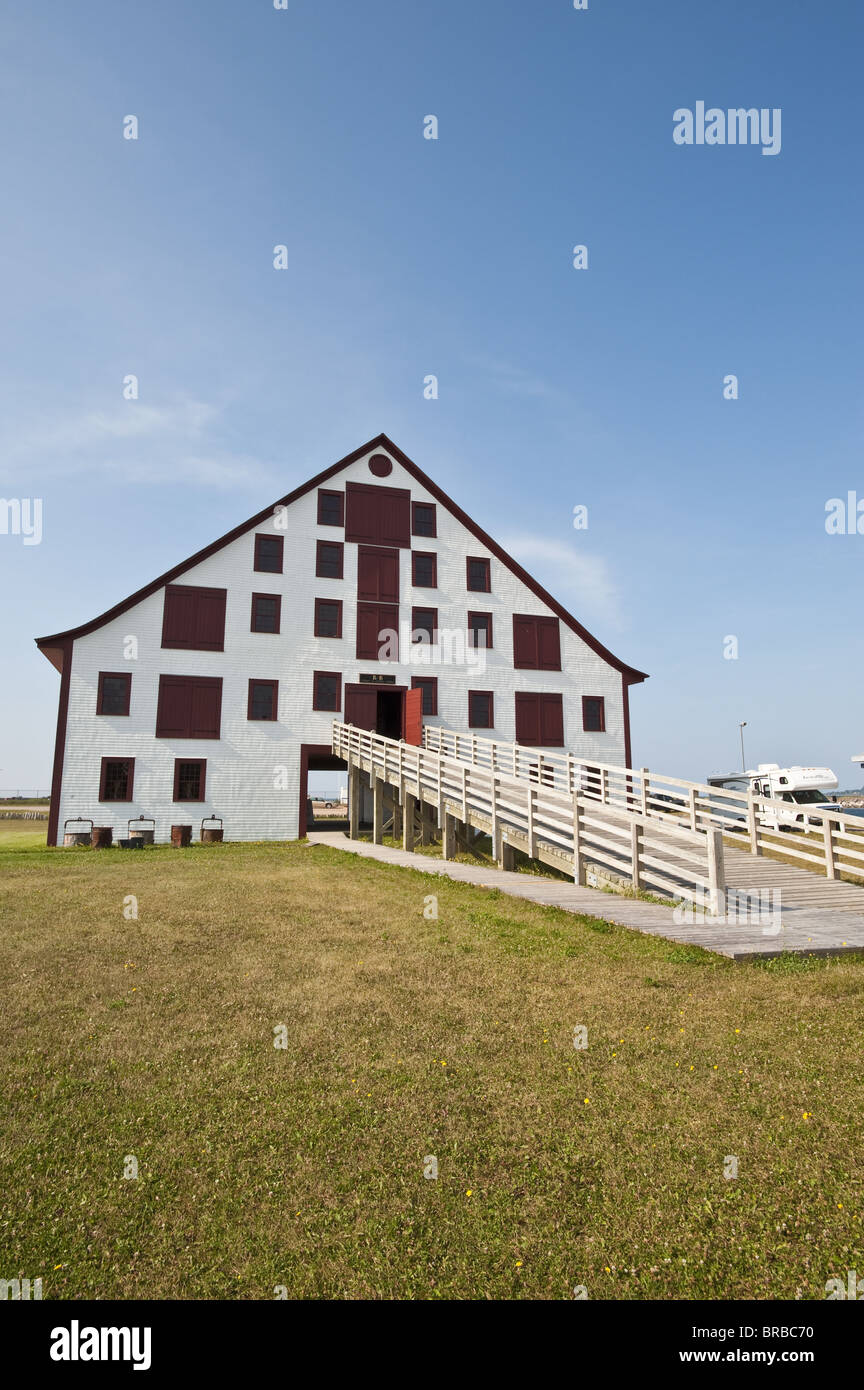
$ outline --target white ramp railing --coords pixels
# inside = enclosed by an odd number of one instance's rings
[[[632,769],[596,762],[587,763],[566,752],[543,751],[425,725],[424,747],[478,766],[631,811],[635,811],[670,826],[685,826],[696,832],[721,831],[755,856],[772,851],[800,866],[835,878],[841,873],[864,878],[864,819],[819,807],[814,827],[803,827],[797,835],[794,816],[807,814],[807,806],[793,807],[781,800],[669,777],[645,769]],[[786,821],[786,830],[777,828]]]
[[[450,752],[450,745],[419,748],[334,720],[332,738],[333,754],[396,789],[403,804],[407,795],[437,808],[442,832],[446,816],[491,833],[495,857],[501,860],[503,845],[523,850],[531,857],[550,857],[584,884],[586,863],[596,864],[615,875],[629,879],[634,887],[670,897],[685,899],[717,911],[725,888],[722,833],[695,831],[671,817],[662,822],[629,800],[603,800],[529,774],[527,763],[503,767],[479,749],[476,763]]]

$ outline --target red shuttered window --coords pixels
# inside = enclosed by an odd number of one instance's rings
[[[250,679],[248,683],[247,712],[247,719],[252,720],[275,721],[277,717],[278,705],[278,680],[260,680]]]
[[[219,739],[221,735],[222,678],[160,675],[156,730],[156,737],[169,738],[196,738]]]
[[[344,523],[344,492],[324,489],[320,489],[318,493],[318,505],[317,520],[319,525],[325,525],[342,527]]]
[[[130,802],[133,798],[134,772],[135,758],[120,759],[112,758],[102,758],[101,762],[99,800],[105,802]]]
[[[467,577],[467,589],[470,591],[491,592],[491,583],[490,560],[486,558],[480,558],[468,557],[466,561]]]
[[[316,549],[316,576],[343,579],[344,553],[344,546],[342,542],[333,542],[318,539]]]
[[[552,616],[533,616],[513,614],[514,667],[518,669],[561,670],[560,638],[559,619]]]
[[[437,588],[437,554],[433,552],[426,552],[412,551],[412,582],[415,587]]]
[[[412,689],[420,689],[422,693],[422,714],[432,716],[438,715],[438,682],[437,677],[412,677],[411,685]]]
[[[314,671],[313,676],[313,709],[322,711],[337,712],[341,710],[341,673]]]
[[[494,694],[490,691],[468,691],[468,722],[470,728],[494,728]]]
[[[97,710],[98,715],[128,716],[130,711],[132,673],[100,672],[98,677]]]
[[[227,590],[223,589],[170,585],[165,588],[163,615],[162,648],[224,651],[225,611]]]
[[[515,696],[516,738],[517,743],[530,746],[551,747],[564,747],[563,698],[561,694],[527,692],[517,692]]]
[[[254,571],[276,573],[283,573],[283,561],[284,537],[264,534],[255,534]]]
[[[316,598],[314,610],[314,635],[318,637],[341,638],[342,634],[342,601]]]
[[[412,502],[412,534],[416,536],[431,537],[437,537],[437,517],[435,504],[416,502]]]
[[[491,649],[493,645],[492,613],[468,612],[468,629],[469,645],[473,648],[480,648]]]
[[[412,643],[421,643],[432,644],[437,641],[438,613],[437,608],[414,607],[412,611],[412,633],[411,637]]]
[[[173,800],[177,802],[201,802],[205,801],[206,777],[206,759],[176,759],[175,764]]]
[[[605,732],[606,727],[605,720],[605,697],[598,697],[582,696],[583,730],[591,732]]]
[[[410,547],[410,494],[408,490],[348,482],[346,486],[346,519],[345,524],[346,540],[357,543],[383,546]]]
[[[251,632],[279,634],[281,617],[281,595],[253,593],[251,609]]]

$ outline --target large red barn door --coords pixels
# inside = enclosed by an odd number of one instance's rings
[[[422,746],[422,688],[406,690],[404,700],[404,741],[415,746]]]

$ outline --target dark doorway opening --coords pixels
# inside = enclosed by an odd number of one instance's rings
[[[385,685],[365,684],[345,684],[345,723],[395,739],[403,738],[404,722],[404,703],[406,687]]]
[[[303,838],[311,829],[342,831],[348,829],[347,806],[344,816],[323,815],[322,808],[318,808],[320,815],[316,815],[316,808],[308,795],[308,776],[309,772],[345,771],[348,765],[344,760],[334,756],[329,745],[310,745],[302,744],[301,749],[300,777],[299,837]]]
[[[380,735],[393,739],[401,739],[403,720],[402,716],[403,704],[403,690],[381,688],[377,692],[377,707],[376,732]]]

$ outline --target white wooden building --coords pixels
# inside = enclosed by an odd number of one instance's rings
[[[581,759],[631,766],[628,687],[646,676],[613,656],[383,434],[90,622],[36,641],[62,675],[48,843],[62,843],[65,820],[82,816],[121,835],[132,818],[153,817],[157,842],[169,839],[172,824],[197,824],[210,814],[223,818],[226,840],[293,839],[305,832],[307,772],[333,767],[329,734],[334,717],[396,737],[417,737],[411,714],[422,699],[422,721],[539,748],[568,748]]]

